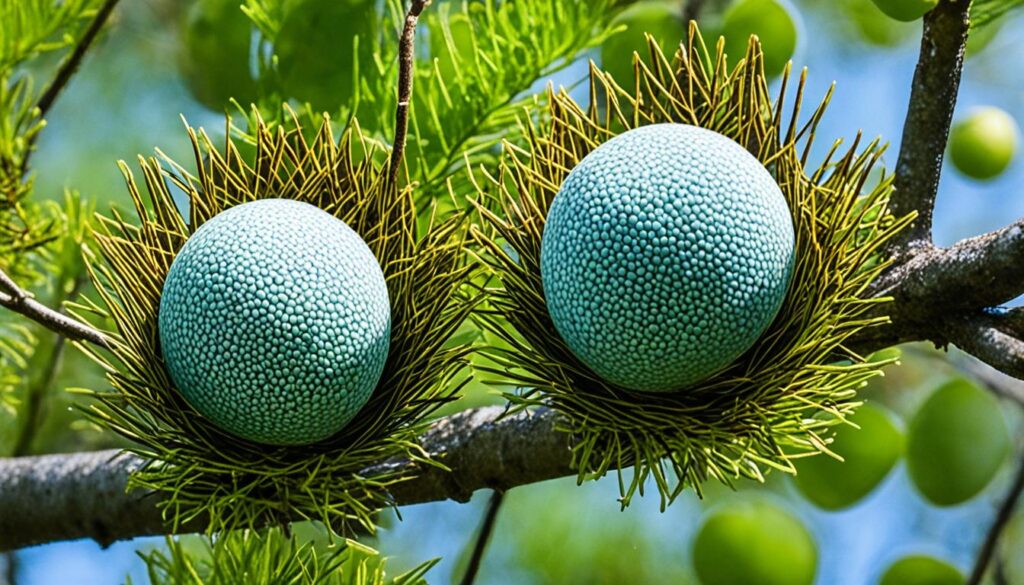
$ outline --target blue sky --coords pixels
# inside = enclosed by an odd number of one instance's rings
[[[113,160],[150,152],[157,145],[173,154],[187,148],[178,113],[183,113],[193,123],[220,128],[219,118],[192,102],[174,74],[174,63],[160,40],[145,39],[146,30],[129,28],[116,34],[138,35],[139,55],[111,55],[109,43],[99,50],[107,53],[88,64],[54,111],[36,159],[40,190],[55,195],[65,186],[77,187],[103,201],[124,190]],[[962,506],[940,511],[924,505],[909,486],[901,466],[870,498],[842,514],[816,511],[787,496],[793,488],[783,485],[777,493],[798,511],[816,534],[829,536],[821,554],[820,584],[859,585],[871,581],[890,560],[905,552],[934,552],[967,569],[1004,482],[996,482],[984,495]],[[884,162],[893,168],[918,49],[915,42],[895,49],[875,49],[834,42],[827,20],[807,12],[796,64],[810,67],[808,101],[822,95],[834,80],[838,87],[820,131],[820,147],[837,137],[851,138],[861,129],[868,138],[880,136],[892,144]],[[1018,156],[1009,171],[994,182],[980,184],[963,178],[946,165],[935,214],[935,239],[941,245],[1001,226],[1024,214],[1024,157]],[[620,514],[611,480],[576,488],[564,482],[520,488],[542,499],[547,490],[577,489],[576,508],[586,529],[639,524],[663,544],[665,557],[686,565],[685,551],[704,506],[688,495],[662,515],[651,497]],[[447,559],[431,573],[437,583],[447,582],[458,554],[479,520],[484,499],[480,493],[469,506],[446,502],[403,509],[404,522],[384,533],[381,547],[402,566],[439,555]],[[137,547],[159,544],[160,539],[144,539],[101,549],[92,542],[58,543],[21,552],[21,585],[117,583],[131,570],[143,583],[142,565],[133,552]],[[977,105],[998,105],[1024,123],[1024,20],[1020,18],[1007,23],[991,47],[967,63],[957,114]],[[480,583],[518,582],[530,577],[516,568],[508,550],[515,544],[498,538],[484,569],[491,576]],[[131,72],[111,86],[110,63]],[[576,66],[556,80],[568,84],[582,71]],[[96,167],[95,157],[109,160],[109,165]]]

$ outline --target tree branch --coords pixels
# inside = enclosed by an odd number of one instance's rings
[[[136,534],[153,534],[154,518],[158,521],[153,498],[137,494],[125,495],[127,475],[139,465],[139,459],[129,456],[118,456],[117,450],[64,455],[0,459],[0,549],[7,550],[42,543],[73,538],[90,537],[104,544]]]
[[[415,64],[414,43],[416,28],[419,16],[432,0],[412,0],[410,7],[406,15],[403,29],[399,42],[399,71],[397,101],[395,116],[395,133],[389,165],[388,186],[396,186],[405,150],[407,137],[410,102],[412,94]]]
[[[102,348],[109,349],[111,344],[102,333],[88,325],[76,320],[33,299],[29,293],[20,287],[4,272],[0,269],[0,305],[24,316],[36,322],[50,330],[58,333],[74,341],[87,341]]]
[[[76,45],[71,53],[60,65],[56,75],[39,99],[37,103],[41,116],[45,117],[48,112],[79,67],[85,55],[93,43],[119,1],[120,0],[106,0],[98,10],[82,37]]]
[[[54,338],[41,375],[30,383],[27,389],[24,405],[19,411],[19,419],[24,418],[21,424],[10,455],[14,457],[24,456],[28,454],[43,417],[43,408],[49,389],[60,370],[66,346],[66,337],[57,333]],[[70,292],[66,295],[58,295],[68,300],[76,298],[85,282],[81,275],[73,279]],[[30,378],[35,373],[30,370],[25,374]],[[66,314],[61,309],[60,314]],[[64,282],[61,278],[57,282]]]
[[[156,505],[160,496],[139,490],[126,494],[127,476],[142,463],[136,456],[109,450],[98,452],[0,459],[0,551],[60,540],[90,538],[104,545],[121,539],[167,533]],[[553,411],[523,412],[498,420],[504,411],[500,406],[469,410],[438,420],[422,438],[425,449],[451,468],[451,473],[405,460],[386,461],[365,470],[364,474],[392,471],[417,472],[416,477],[393,486],[392,495],[399,506],[449,499],[466,502],[474,490],[488,488],[503,491],[518,486],[572,474],[569,437],[555,428],[557,417]],[[194,524],[187,529],[202,529]]]
[[[1020,336],[1009,332],[1003,325],[1003,319],[998,315],[983,314],[973,317],[963,317],[950,319],[945,325],[946,336],[951,343],[996,369],[1015,378],[1024,379],[1024,341]]]
[[[682,20],[684,27],[688,27],[691,21],[699,21],[702,11],[707,0],[683,0],[682,7]]]
[[[887,315],[892,324],[866,330],[851,343],[858,351],[871,351],[903,342],[929,340],[943,347],[950,342],[1013,375],[1023,377],[1019,339],[1024,339],[1024,311],[1001,311],[992,309],[1024,293],[1024,218],[1004,228],[961,241],[948,248],[939,248],[929,243],[920,243],[900,257],[898,262],[872,283],[871,296],[890,296],[894,301],[877,307],[875,316]],[[999,352],[1012,351],[999,359]]]
[[[944,311],[956,313],[996,306],[1009,301],[1024,293],[1024,218],[1006,227],[980,236],[962,240],[948,248],[937,248],[930,244],[923,245],[904,261],[879,278],[873,286],[875,296],[892,296],[901,309],[901,316],[909,321],[931,318],[935,314],[933,306],[941,306]]]
[[[958,92],[969,25],[970,0],[945,0],[924,17],[924,28],[919,59],[915,73],[902,138],[895,179],[895,192],[890,203],[890,210],[898,217],[916,211],[918,215],[915,221],[890,247],[895,250],[902,246],[910,247],[931,241],[932,215],[940,178],[943,158]]]
[[[891,326],[872,328],[850,345],[859,351],[879,349],[905,341],[930,340],[941,346],[951,342],[1007,373],[1024,378],[1024,312],[990,309],[1024,292],[1024,219],[1003,229],[940,249],[931,244],[931,219],[947,137],[959,83],[967,24],[968,0],[947,0],[926,17],[921,52],[905,126],[891,210],[898,215],[918,211],[918,220],[890,251],[897,263],[878,279],[870,294],[894,298],[878,310],[892,318]],[[0,460],[0,550],[65,539],[90,537],[104,544],[120,539],[166,532],[157,507],[160,495],[143,492],[124,493],[128,475],[141,462],[134,456],[103,452]],[[405,460],[381,461],[363,473],[409,472],[413,477],[392,487],[392,495],[398,505],[450,499],[466,502],[474,490],[485,488],[500,490],[572,474],[570,438],[556,429],[557,415],[551,411],[524,412],[498,420],[503,410],[493,407],[466,411],[437,421],[422,438],[426,449],[452,469],[451,473]],[[396,131],[387,180],[396,185],[405,147],[413,79],[413,43],[418,16],[431,0],[412,0],[400,41],[398,104],[395,111]],[[109,348],[111,343],[101,332],[38,303],[0,271],[0,304],[70,338]]]
[[[97,11],[82,37],[75,46],[70,55],[62,61],[54,78],[41,95],[36,104],[41,119],[45,117],[78,69],[86,54],[94,42],[120,0],[106,0]],[[29,159],[33,149],[32,147],[38,135],[31,137],[31,143],[21,164],[21,172],[23,176],[27,171]]]
[[[991,561],[996,552],[996,547],[1003,532],[1013,515],[1014,510],[1024,489],[1024,459],[1021,459],[1012,484],[1003,501],[980,549],[974,567],[966,585],[980,585]]]
[[[1004,373],[991,366],[984,363],[975,358],[965,354],[960,354],[951,358],[953,364],[957,369],[982,383],[993,393],[1001,397],[1015,402],[1024,408],[1024,381]]]
[[[483,523],[477,535],[468,565],[461,581],[461,585],[473,585],[479,572],[487,545],[495,528],[497,517],[504,499],[504,491],[494,491],[488,504]]]

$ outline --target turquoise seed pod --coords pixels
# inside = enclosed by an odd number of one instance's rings
[[[794,259],[794,230],[788,205],[776,182],[761,163],[737,143],[713,131],[682,124],[655,124],[625,132],[595,149],[568,174],[551,206],[542,237],[541,274],[548,309],[557,330],[573,353],[604,380],[628,389],[655,392],[677,391],[704,379],[731,363],[752,346],[773,320],[785,296]]]
[[[159,308],[159,336],[166,367],[174,384],[193,407],[223,429],[247,440],[278,445],[310,444],[339,432],[367,402],[381,375],[387,357],[390,335],[390,303],[382,270],[367,244],[345,223],[309,203],[271,198],[229,208],[203,224],[187,241],[174,260],[165,282]]]

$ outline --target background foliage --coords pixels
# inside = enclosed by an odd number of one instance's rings
[[[173,158],[186,158],[190,148],[176,113],[216,134],[223,131],[222,109],[234,113],[240,135],[247,131],[246,116],[230,103],[210,108],[194,100],[179,65],[187,3],[164,0],[124,3],[80,75],[42,123],[31,109],[101,1],[0,0],[0,212],[0,265],[53,306],[87,293],[75,248],[95,205],[128,204],[114,160],[151,152],[156,143]],[[598,43],[615,28],[612,2],[517,0],[513,2],[435,2],[424,22],[409,167],[430,197],[450,193],[444,178],[467,163],[493,165],[499,140],[522,141],[513,119],[549,79],[573,90],[586,73],[586,58],[599,58]],[[687,493],[667,514],[658,514],[656,501],[646,497],[622,514],[610,501],[618,488],[610,481],[576,488],[570,480],[515,489],[510,495],[479,583],[687,583],[694,579],[687,551],[706,506]],[[949,509],[931,507],[914,490],[901,463],[868,498],[850,510],[829,514],[810,506],[787,480],[773,476],[763,488],[746,483],[736,495],[708,485],[705,501],[717,505],[765,491],[806,521],[819,544],[819,583],[871,583],[898,555],[921,551],[946,558],[962,570],[970,566],[977,543],[1008,478],[1010,462],[976,499]],[[828,138],[864,133],[898,139],[921,23],[901,24],[885,20],[869,0],[802,0],[793,4],[801,16],[796,64],[812,66],[811,95],[824,95],[827,80],[838,79],[839,89],[819,132]],[[78,403],[74,387],[103,388],[101,371],[75,351],[65,351],[53,335],[0,311],[0,448],[5,454],[83,450],[119,444],[114,436],[97,432],[69,407]],[[1024,75],[1008,65],[1024,60],[1024,26],[1018,12],[992,19],[1016,1],[978,1],[979,22],[991,20],[977,35],[989,44],[972,44],[960,108],[994,102],[1024,121]],[[446,559],[427,576],[439,584],[458,574],[459,558],[478,521],[482,500],[468,506],[446,503],[409,508],[377,542],[398,571],[437,555]],[[398,4],[389,0],[347,38],[358,51],[350,98],[328,106],[340,126],[353,111],[380,142],[389,140],[393,99],[393,54],[367,50],[396,34]],[[60,544],[19,553],[21,583],[63,582],[72,574],[81,581],[114,582],[130,568],[139,583],[148,579],[133,549],[145,547],[156,565],[176,553],[157,539],[120,544],[102,553],[90,543]],[[945,175],[936,215],[936,240],[941,244],[1004,224],[1007,217],[1024,215],[1024,198],[1013,196],[1024,175],[1019,159],[1005,176],[990,184],[974,184],[951,172]],[[896,412],[904,427],[928,395],[955,372],[947,363],[924,348],[906,352],[902,364],[862,394]],[[256,85],[261,110],[271,112],[292,95],[264,50],[249,51],[246,66]],[[259,28],[258,42],[271,52],[286,23],[285,2],[248,0],[245,7]],[[1017,519],[1005,541],[1002,557],[1009,583],[1024,582],[1020,551],[1024,543],[1024,520]],[[463,406],[500,401],[492,391],[477,385]],[[451,193],[465,193],[466,173],[454,173]],[[30,145],[39,141],[26,177],[23,172]],[[457,39],[467,39],[474,50],[460,50]],[[1019,437],[1020,416],[1008,418]],[[811,155],[821,160],[827,139]],[[894,164],[895,148],[882,162]]]

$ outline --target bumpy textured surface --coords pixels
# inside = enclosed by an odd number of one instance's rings
[[[794,256],[794,231],[788,205],[773,178],[759,162],[737,143],[715,132],[683,124],[658,124],[627,131],[595,149],[569,173],[551,207],[542,239],[541,270],[546,303],[557,330],[575,355],[605,380],[630,389],[644,391],[674,391],[700,381],[735,360],[754,343],[772,321],[785,296]]]
[[[390,334],[390,304],[382,270],[365,242],[346,224],[314,206],[296,201],[274,199],[248,203],[225,210],[201,226],[188,240],[174,260],[163,289],[159,314],[159,329],[163,355],[171,378],[189,403],[223,429],[249,440],[272,444],[307,444],[329,437],[347,424],[367,401],[379,379],[386,360]]]

